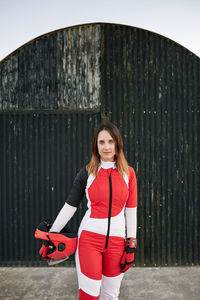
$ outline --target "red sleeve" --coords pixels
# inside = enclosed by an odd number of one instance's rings
[[[137,182],[135,172],[133,169],[134,168],[129,167],[129,194],[128,199],[126,205],[127,208],[130,208],[137,207]]]

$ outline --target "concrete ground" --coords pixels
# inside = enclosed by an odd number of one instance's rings
[[[171,300],[196,300],[200,299],[200,267],[164,267],[160,268],[132,268],[126,272],[123,280],[119,300],[160,300],[164,299]],[[70,267],[22,268],[8,268],[0,267],[0,300],[7,300],[24,299],[31,300],[42,300],[46,299],[57,300],[67,300],[78,299],[77,282],[76,272],[75,268]]]

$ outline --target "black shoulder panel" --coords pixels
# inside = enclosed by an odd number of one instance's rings
[[[79,207],[78,206],[83,198],[83,197],[85,193],[86,184],[87,186],[88,173],[85,167],[83,167],[78,173],[73,183],[71,190],[67,199],[66,202],[67,203],[72,206],[77,207]]]

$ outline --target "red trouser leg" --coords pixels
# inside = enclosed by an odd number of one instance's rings
[[[79,293],[79,300],[98,300],[98,295],[97,297],[93,296],[90,295],[86,293],[82,290],[80,288]]]
[[[79,283],[80,293],[79,299],[83,300],[98,299],[99,295],[102,277],[103,274],[102,290],[106,292],[101,291],[101,296],[104,295],[103,299],[118,299],[119,290],[123,274],[121,273],[120,264],[121,257],[124,251],[125,245],[125,240],[120,237],[109,237],[108,247],[109,248],[105,249],[106,236],[86,231],[82,231],[81,235],[79,239],[79,243],[76,255],[76,263],[78,279]],[[116,297],[112,298],[114,294]]]

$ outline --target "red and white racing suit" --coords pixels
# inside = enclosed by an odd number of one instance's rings
[[[52,226],[51,231],[60,231],[70,219],[76,210],[85,193],[88,202],[87,205],[88,208],[81,222],[78,233],[78,244],[76,252],[76,264],[79,286],[79,299],[98,299],[99,295],[101,300],[118,299],[120,286],[123,275],[120,268],[120,261],[125,248],[125,237],[136,237],[136,229],[137,185],[135,171],[129,166],[129,179],[126,174],[122,177],[116,168],[114,162],[105,162],[101,161],[98,172],[96,177],[91,174],[89,176],[85,168],[81,169],[77,175],[68,198],[66,202]]]

